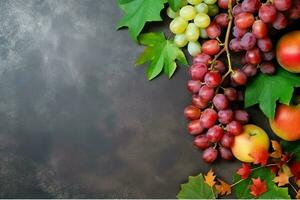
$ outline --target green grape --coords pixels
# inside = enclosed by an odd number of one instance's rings
[[[171,9],[171,7],[168,7],[167,9],[167,13],[168,17],[172,18],[173,19],[177,17],[178,15],[179,17],[179,12],[178,11],[176,12]]]
[[[200,53],[201,53],[201,46],[199,42],[197,41],[195,42],[189,42],[188,45],[187,49],[188,51],[191,56],[195,56]]]
[[[214,4],[218,1],[216,0],[205,0],[203,1],[207,4]]]
[[[188,41],[185,34],[178,34],[180,35],[175,35],[174,40],[174,44],[175,42],[176,46],[181,47],[183,47],[187,45]]]
[[[214,16],[218,14],[219,12],[219,7],[215,4],[210,4],[212,5],[208,5],[208,15],[210,16]]]
[[[202,13],[198,13],[195,18],[194,21],[195,24],[200,28],[205,28],[209,26],[210,22],[210,17],[206,14]]]
[[[198,27],[193,23],[189,23],[186,29],[186,30],[185,34],[188,41],[197,41],[199,37],[200,33],[199,27]]]
[[[204,39],[208,38],[207,31],[206,33],[206,29],[200,29],[200,37]]]
[[[202,0],[187,0],[188,2],[189,3],[193,5],[196,5],[202,2]]]
[[[176,18],[171,21],[173,22],[171,22],[169,27],[172,33],[173,32],[175,34],[179,34],[184,33],[185,30],[188,24],[188,22],[182,18],[180,17],[176,17]]]
[[[180,16],[184,19],[188,21],[189,20],[190,20],[194,19],[197,13],[194,7],[190,5],[189,5],[182,7],[180,10]]]
[[[195,8],[198,13],[206,13],[204,14],[208,13],[208,8],[207,4],[203,3],[201,3],[197,5],[196,4]]]

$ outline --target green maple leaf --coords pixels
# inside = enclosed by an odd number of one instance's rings
[[[300,161],[300,141],[289,142],[287,141],[281,141],[281,144],[282,148],[284,151],[292,154],[294,160],[295,159],[296,161]]]
[[[140,65],[150,61],[147,71],[147,76],[150,81],[157,76],[163,71],[169,78],[173,75],[177,67],[176,62],[174,61],[178,60],[181,64],[187,65],[187,61],[183,52],[183,51],[176,46],[173,41],[165,39],[164,33],[146,33],[139,36],[139,42],[144,45],[147,46],[143,52],[139,56],[136,61],[136,65]]]
[[[276,106],[276,102],[278,101],[281,103],[288,105],[293,95],[294,87],[300,87],[300,77],[297,75],[288,72],[282,69],[278,69],[278,72],[274,75],[266,75],[261,73],[248,84],[246,89],[245,98],[245,106],[248,107],[254,105],[258,103],[260,108],[268,118],[274,118]]]
[[[168,2],[173,11],[177,11],[180,7],[182,4],[182,0],[168,0]]]
[[[273,180],[275,178],[275,174],[271,172],[270,168],[264,167],[263,168],[257,169],[252,171],[251,175],[246,179],[234,186],[234,193],[238,199],[252,199],[253,197],[250,193],[249,186],[252,185],[252,178],[256,178],[260,177],[262,181],[266,181],[267,187],[267,191],[257,198],[260,199],[291,199],[291,198],[288,193],[288,188],[286,187],[278,187]],[[239,175],[235,174],[233,180],[234,178],[234,182],[237,182],[241,180],[241,178]]]
[[[140,33],[147,22],[156,21],[162,21],[162,19],[160,15],[161,10],[164,8],[164,4],[167,0],[118,0],[118,3],[120,7],[124,12],[125,14],[118,24],[118,28],[124,27],[128,27],[129,28],[129,32],[132,38],[136,41],[137,41],[137,37]]]
[[[183,184],[181,184],[181,189],[177,196],[178,199],[214,199],[216,198],[214,193],[211,187],[204,182],[204,179],[202,174],[197,175],[199,176],[189,176],[189,179],[187,183]]]

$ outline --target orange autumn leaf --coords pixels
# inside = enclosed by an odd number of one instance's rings
[[[269,156],[269,154],[267,150],[263,149],[262,150],[258,150],[250,154],[250,156],[254,159],[253,163],[256,164],[262,164],[260,165],[265,166],[267,163]]]
[[[278,186],[283,186],[289,183],[289,176],[282,172],[280,172],[279,171],[278,176],[277,176],[272,180],[276,183],[278,183]]]
[[[249,186],[250,190],[250,194],[254,196],[255,197],[257,197],[266,192],[267,192],[267,185],[265,181],[261,181],[260,177],[256,178],[257,179],[252,178],[252,180],[253,184]]]
[[[275,140],[271,140],[272,146],[272,147],[274,150],[275,151],[271,153],[270,156],[274,158],[280,158],[282,155],[282,149],[280,144]]]
[[[215,186],[218,193],[218,194],[223,195],[227,195],[231,194],[231,185],[230,185],[223,181],[219,179],[217,180],[221,183],[220,184]]]
[[[295,181],[295,182],[299,188],[300,186],[300,179],[296,178]]]
[[[205,184],[206,183],[211,187],[213,187],[214,186],[216,182],[215,181],[215,177],[217,176],[215,176],[213,171],[212,170],[211,168],[210,171],[204,176],[205,180]]]
[[[298,190],[295,198],[298,199],[300,199],[300,190]]]

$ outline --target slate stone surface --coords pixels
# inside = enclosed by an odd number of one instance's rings
[[[151,82],[147,81],[144,75],[144,68],[133,68],[135,58],[142,49],[132,41],[126,30],[116,31],[116,25],[121,15],[115,1],[111,0],[0,0],[0,198],[174,198],[179,189],[179,184],[186,181],[188,176],[208,171],[212,166],[222,178],[230,181],[232,172],[240,165],[236,162],[218,162],[211,166],[205,164],[200,160],[201,153],[194,149],[191,138],[185,131],[186,122],[182,115],[183,109],[190,101],[190,94],[186,91],[187,71],[180,69],[170,81],[162,76]],[[266,124],[265,120],[253,119],[260,124]],[[257,110],[252,110],[256,117]]]

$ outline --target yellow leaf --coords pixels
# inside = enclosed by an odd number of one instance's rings
[[[295,198],[298,199],[300,199],[300,190],[298,190]]]
[[[215,176],[213,171],[212,170],[211,168],[210,171],[204,176],[205,180],[205,184],[206,183],[211,187],[213,187],[214,186],[216,182],[214,181],[216,176]]]
[[[218,193],[218,194],[223,195],[227,195],[231,194],[231,185],[230,185],[223,181],[219,179],[218,180],[220,183],[220,185],[217,185],[215,186]]]
[[[278,186],[283,186],[289,183],[289,176],[288,176],[284,173],[283,172],[279,172],[278,175],[279,176],[277,176],[272,180],[276,183],[278,183]]]
[[[281,146],[277,141],[273,140],[271,140],[272,146],[274,150],[275,151],[271,153],[270,156],[274,158],[280,158],[282,154],[282,151]]]

